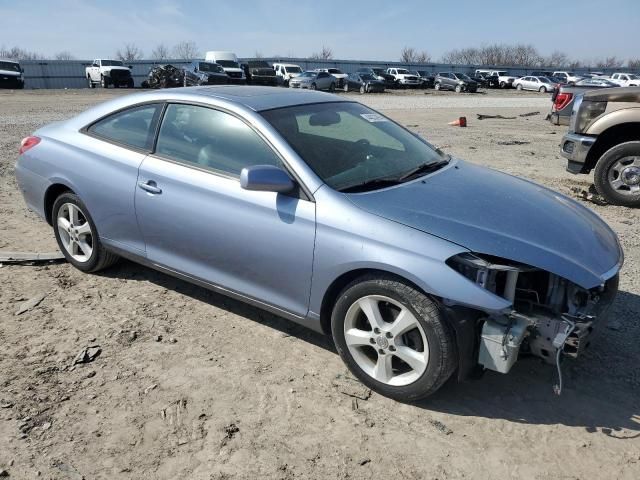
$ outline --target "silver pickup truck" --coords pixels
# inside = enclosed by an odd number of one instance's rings
[[[599,193],[611,204],[633,207],[640,207],[640,87],[621,87],[591,90],[577,97],[574,103],[568,133],[562,138],[561,153],[568,161],[567,171],[576,174],[587,174],[594,170],[594,183]]]

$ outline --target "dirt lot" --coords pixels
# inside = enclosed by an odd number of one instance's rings
[[[352,382],[328,339],[266,313],[132,263],[124,262],[100,275],[84,275],[64,263],[47,266],[2,266],[0,277],[0,465],[12,478],[251,479],[263,478],[540,479],[640,479],[640,226],[638,210],[588,204],[618,232],[626,253],[620,293],[598,343],[579,361],[565,363],[566,389],[560,398],[552,393],[556,370],[531,359],[522,359],[507,376],[489,372],[481,380],[458,384],[452,381],[431,399],[415,405],[400,404],[368,392]],[[372,104],[449,152],[473,162],[529,178],[569,195],[571,187],[588,188],[591,178],[568,175],[557,149],[563,130],[545,123],[548,96],[498,91],[483,95],[457,95],[430,91],[353,98]],[[13,170],[19,140],[47,122],[65,119],[122,91],[62,91],[0,92],[0,250],[51,251],[56,247],[51,229],[27,210],[16,187]],[[93,362],[71,368],[73,359],[83,347],[100,344],[102,352]],[[47,295],[37,307],[16,317],[21,303],[42,293]],[[476,120],[475,113],[515,116],[513,120]],[[466,130],[446,125],[462,114],[470,120]],[[528,117],[517,116],[532,111],[543,113]],[[501,145],[515,140],[527,143],[519,145]]]

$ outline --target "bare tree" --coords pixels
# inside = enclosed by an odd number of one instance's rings
[[[190,60],[199,57],[200,53],[198,48],[195,42],[191,41],[183,41],[174,46],[173,51],[175,58],[185,60]]]
[[[159,43],[153,50],[151,54],[152,59],[157,60],[165,60],[169,58],[170,54],[169,49],[164,43]]]
[[[597,60],[594,65],[598,68],[614,68],[621,67],[624,63],[624,61],[620,60],[615,56],[611,56],[604,59]]]
[[[16,60],[35,60],[44,58],[43,55],[36,52],[31,52],[16,46],[8,49],[4,47],[0,47],[0,58],[4,58]]]
[[[427,52],[423,50],[423,51],[420,52],[416,54],[415,61],[417,63],[429,63],[431,60],[431,55]]]
[[[543,63],[547,66],[559,68],[567,66],[570,61],[566,53],[559,51],[554,51],[550,56],[545,59]]]
[[[116,58],[124,62],[128,62],[138,60],[143,57],[143,53],[140,48],[136,45],[132,43],[126,43],[122,49],[118,49],[116,53]]]
[[[311,55],[310,57],[311,59],[320,60],[325,60],[332,59],[333,57],[333,53],[332,49],[323,45],[323,46],[320,52],[316,52]]]
[[[412,47],[405,46],[401,51],[400,60],[401,62],[406,63],[411,63],[415,62],[416,53],[417,53],[415,49]]]
[[[627,65],[629,69],[638,70],[640,69],[640,58],[636,58],[634,59],[630,59],[627,61]]]

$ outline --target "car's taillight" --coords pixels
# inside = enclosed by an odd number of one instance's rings
[[[562,110],[565,106],[566,107],[573,97],[573,93],[558,93],[555,99],[554,106],[556,111]]]
[[[19,150],[19,154],[21,155],[30,149],[38,144],[42,140],[38,137],[34,136],[29,136],[25,138],[21,141],[21,142]]]

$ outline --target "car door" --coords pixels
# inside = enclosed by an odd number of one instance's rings
[[[301,195],[243,190],[238,177],[242,168],[260,164],[283,166],[281,158],[253,128],[232,114],[208,107],[182,104],[170,104],[167,108],[158,135],[155,152],[146,158],[140,168],[136,193],[136,214],[145,240],[148,259],[155,264],[300,316],[307,314],[315,234],[315,204]]]

